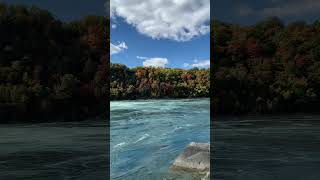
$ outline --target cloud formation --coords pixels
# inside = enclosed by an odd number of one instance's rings
[[[146,61],[143,61],[143,66],[146,67],[160,67],[164,68],[166,64],[170,63],[169,62],[167,58],[158,57],[154,57],[150,58],[146,57],[137,56],[138,59],[142,59]]]
[[[125,42],[119,42],[119,43],[118,45],[110,43],[110,53],[111,55],[119,53],[125,49],[129,49],[128,48]]]
[[[195,59],[193,64],[186,63],[185,62],[183,66],[186,68],[196,68],[194,67],[201,68],[209,68],[210,66],[210,59],[206,60],[199,60],[201,61],[197,60],[196,61]]]
[[[137,31],[154,39],[169,39],[177,41],[188,41],[195,37],[209,33],[210,29],[209,25],[210,15],[210,0],[112,0],[110,4],[110,12],[111,18],[121,17],[129,24],[135,27]]]

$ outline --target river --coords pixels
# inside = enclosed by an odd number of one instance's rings
[[[245,117],[241,118],[231,117],[220,119],[213,121],[213,143],[214,147],[213,154],[213,179],[218,180],[311,180],[320,180],[320,116],[292,115],[286,116]]]
[[[210,140],[210,116],[209,118],[210,106],[209,99],[184,99],[180,100],[148,100],[126,101],[111,101],[111,122],[110,126],[111,140],[110,151],[111,149],[111,179],[123,180],[150,179],[156,180],[171,179],[193,179],[193,177],[183,174],[176,174],[171,172],[169,167],[177,156],[183,151],[187,144],[191,142],[204,142],[208,143]]]
[[[294,116],[277,116],[228,117],[221,119],[214,119],[213,124],[213,172],[212,177],[216,180],[305,180],[316,180],[320,179],[319,167],[320,163],[320,116],[302,115]],[[185,99],[181,100],[157,100],[111,101],[111,112],[110,130],[111,140],[110,145],[111,179],[125,180],[136,179],[194,179],[190,176],[172,173],[169,167],[178,154],[182,152],[186,145],[193,141],[198,142],[209,142],[209,99]],[[71,180],[75,179],[84,180],[90,179],[103,180],[107,179],[108,156],[107,149],[107,126],[105,121],[85,121],[83,122],[65,122],[30,124],[9,124],[0,126],[0,179],[31,180],[40,180],[44,179],[53,180],[60,179]]]
[[[107,129],[106,122],[102,121],[68,122],[30,124],[20,124],[0,125],[0,179],[7,180],[56,180],[60,179],[69,180],[86,180],[90,179],[95,180],[106,180],[108,176],[107,168],[109,163],[107,150]]]

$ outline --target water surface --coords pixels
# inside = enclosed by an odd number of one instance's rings
[[[142,179],[152,180],[173,179],[193,179],[195,178],[187,175],[179,175],[170,173],[169,168],[173,161],[184,149],[190,142],[210,142],[210,134],[209,99],[186,99],[182,100],[149,100],[127,101],[111,101],[111,122],[110,126],[111,140],[111,178],[119,180]]]
[[[56,180],[60,179],[67,180],[104,180],[108,179],[107,169],[108,165],[107,141],[106,137],[107,133],[107,129],[106,122],[99,122],[93,121],[73,123],[66,123],[62,122],[56,123],[28,124],[20,124],[0,125],[0,179],[9,180]]]
[[[213,156],[214,162],[213,166],[214,174],[213,179],[218,180],[307,180],[320,180],[320,116],[303,116],[299,115],[297,116],[251,117],[243,118],[227,118],[214,121],[213,126],[213,141],[214,149]]]

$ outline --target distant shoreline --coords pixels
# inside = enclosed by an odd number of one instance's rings
[[[314,113],[299,112],[295,113],[283,113],[263,114],[252,114],[232,115],[214,115],[216,116],[211,118],[213,118],[213,121],[263,121],[268,120],[272,121],[281,120],[298,120],[296,119],[303,120],[314,120],[318,117],[320,121],[320,113]]]
[[[116,99],[110,100],[110,102],[115,101],[134,101],[149,100],[176,100],[191,99],[210,99],[210,97],[188,97],[184,98],[144,98],[128,99],[124,99],[114,100]]]
[[[22,125],[27,124],[25,125],[34,124],[38,124],[55,123],[76,123],[91,122],[89,121],[96,122],[107,122],[108,118],[103,117],[103,114],[99,115],[90,117],[86,117],[82,119],[73,120],[71,119],[64,119],[64,117],[60,118],[52,117],[43,121],[44,120],[40,118],[36,118],[31,120],[30,119],[14,120],[2,122],[0,122],[0,125],[20,124]]]

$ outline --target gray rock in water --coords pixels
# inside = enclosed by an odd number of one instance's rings
[[[210,173],[209,170],[206,174],[201,180],[210,180]]]
[[[202,172],[209,172],[210,166],[210,144],[206,143],[199,143],[191,142],[186,148],[183,153],[178,156],[175,160],[172,166],[173,169],[181,169],[189,171]]]

